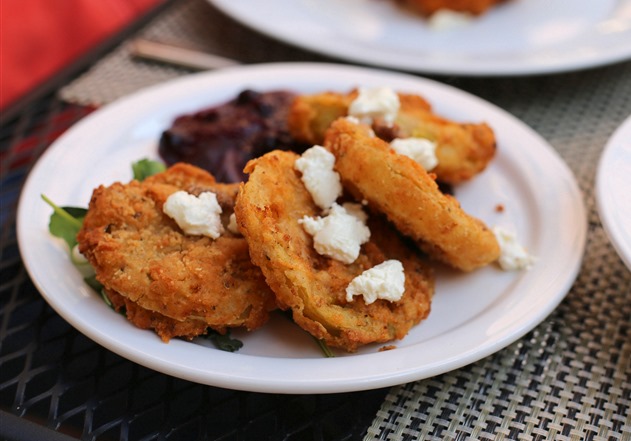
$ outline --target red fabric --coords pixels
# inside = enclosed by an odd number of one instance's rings
[[[146,11],[158,4],[160,0],[3,0],[0,3],[0,109],[4,108],[63,68]]]

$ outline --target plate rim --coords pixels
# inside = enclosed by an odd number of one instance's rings
[[[274,393],[326,393],[355,391],[390,386],[429,377],[461,367],[492,354],[520,338],[542,321],[557,307],[570,289],[579,271],[585,245],[587,225],[582,195],[571,171],[556,152],[544,139],[528,126],[496,105],[449,85],[419,77],[376,69],[325,63],[268,63],[193,74],[144,89],[93,112],[63,134],[47,149],[29,173],[21,193],[18,206],[17,229],[18,243],[24,264],[36,287],[51,306],[80,332],[110,350],[134,362],[164,373],[199,383],[240,390]],[[282,359],[282,368],[309,365],[330,373],[333,367],[337,368],[351,365],[357,367],[366,360],[382,360],[386,357],[403,365],[390,372],[366,375],[356,374],[350,379],[347,375],[337,379],[306,380],[302,379],[282,379],[263,384],[257,379],[240,371],[239,375],[212,372],[211,379],[208,371],[188,367],[146,355],[140,357],[135,351],[135,347],[110,341],[108,334],[76,324],[76,317],[69,317],[65,305],[59,305],[59,299],[51,299],[46,288],[38,277],[27,249],[24,219],[36,184],[35,180],[49,157],[73,136],[89,127],[105,115],[165,91],[172,91],[183,85],[231,76],[235,73],[246,75],[283,72],[287,75],[317,70],[332,74],[336,72],[361,73],[387,78],[398,78],[430,88],[435,88],[465,97],[471,102],[488,107],[538,140],[563,174],[575,197],[573,203],[584,221],[576,223],[578,244],[574,244],[580,255],[571,262],[567,277],[553,282],[562,287],[552,301],[548,301],[536,315],[535,319],[522,323],[510,333],[494,340],[492,344],[483,345],[483,350],[475,348],[467,353],[437,363],[419,375],[418,368],[406,366],[398,355],[380,353],[330,359]],[[235,357],[252,357],[251,355],[222,353],[214,354],[224,362],[232,362]],[[176,353],[182,353],[181,347],[190,343],[173,340],[170,344]],[[273,357],[257,357],[274,365]],[[354,358],[362,361],[348,362]]]
[[[612,190],[619,191],[611,182],[611,176],[608,170],[611,166],[612,157],[622,145],[624,139],[628,138],[631,139],[631,115],[628,115],[614,130],[607,141],[599,159],[596,173],[595,188],[595,195],[597,208],[599,217],[604,230],[610,242],[627,268],[631,271],[631,241],[626,233],[631,232],[621,230],[615,222],[616,218],[612,204],[616,204],[621,201],[611,199]]]
[[[394,60],[390,59],[386,62],[380,61],[379,55],[388,55],[386,50],[376,53],[364,52],[360,45],[354,47],[350,50],[343,49],[341,45],[336,45],[325,47],[319,44],[317,38],[311,39],[301,38],[290,32],[285,32],[279,26],[267,25],[266,21],[257,15],[242,12],[234,0],[205,0],[229,17],[251,29],[275,40],[322,55],[378,68],[391,68],[409,72],[413,72],[437,75],[459,75],[471,77],[492,76],[513,76],[555,74],[575,71],[615,64],[631,59],[631,37],[628,43],[616,51],[603,53],[595,50],[581,50],[577,52],[587,53],[590,57],[581,58],[568,62],[564,62],[557,57],[549,56],[546,60],[535,65],[526,65],[513,61],[507,62],[481,63],[475,64],[469,63],[461,65],[452,61],[445,62],[441,61],[419,61],[413,57]]]

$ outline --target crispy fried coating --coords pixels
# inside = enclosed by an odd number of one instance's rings
[[[155,331],[164,342],[168,342],[175,337],[191,340],[196,337],[207,333],[208,326],[203,320],[191,319],[180,321],[165,316],[157,312],[150,311],[141,307],[136,303],[111,290],[105,290],[105,294],[111,302],[114,309],[118,312],[124,313],[127,319],[137,327],[143,329],[151,329]]]
[[[324,140],[324,135],[331,123],[339,118],[348,114],[348,110],[351,103],[357,95],[357,91],[355,90],[347,94],[330,91],[309,95],[300,95],[296,97],[292,103],[287,116],[289,129],[291,136],[299,142],[312,145],[321,145]]]
[[[385,342],[404,337],[411,327],[427,316],[434,287],[433,274],[416,252],[406,246],[393,228],[384,221],[370,217],[371,240],[363,245],[358,259],[350,265],[318,254],[314,249],[312,238],[297,221],[304,216],[317,216],[320,212],[293,167],[298,155],[292,152],[274,151],[248,163],[245,170],[249,175],[248,181],[241,186],[235,208],[239,228],[248,241],[252,261],[261,268],[269,285],[275,293],[279,307],[284,310],[290,309],[297,324],[317,338],[322,339],[330,346],[342,348],[352,352],[362,345],[374,342]],[[406,278],[404,297],[395,304],[381,299],[367,306],[361,297],[357,297],[351,302],[346,301],[345,289],[353,278],[366,270],[390,258],[400,260],[403,264]]]
[[[396,0],[400,3],[425,16],[429,16],[441,10],[450,10],[459,12],[468,13],[475,15],[479,15],[485,12],[493,6],[506,0]]]
[[[480,221],[464,212],[455,198],[441,192],[432,176],[410,158],[397,154],[381,139],[371,136],[369,127],[349,122],[347,118],[340,118],[332,124],[326,136],[324,146],[336,156],[335,168],[340,175],[344,186],[360,199],[365,199],[371,207],[386,215],[402,233],[418,241],[421,248],[434,258],[464,271],[469,271],[495,261],[500,255],[499,246],[492,232]]]
[[[434,114],[428,101],[417,95],[399,93],[400,109],[393,126],[389,127],[378,121],[372,126],[377,135],[389,142],[394,138],[420,137],[428,139],[436,143],[436,155],[439,163],[432,171],[439,181],[450,184],[456,184],[470,179],[484,170],[493,158],[496,150],[496,140],[493,130],[485,123],[458,123]],[[320,94],[299,96],[293,102],[288,115],[288,123],[291,134],[298,141],[310,144],[322,144],[327,127],[338,118],[347,115],[349,106],[357,95],[357,90],[347,93],[325,92]]]
[[[331,123],[340,117],[347,116],[349,107],[358,95],[358,90],[354,89],[347,93],[342,93],[330,91],[309,95],[298,95],[292,103],[287,117],[291,136],[298,141],[307,144],[319,144],[323,142],[325,133]],[[400,104],[400,114],[421,110],[431,112],[431,105],[422,96],[398,93]],[[394,124],[398,124],[399,114]]]
[[[190,337],[208,327],[223,333],[229,327],[244,327],[251,330],[259,327],[267,321],[269,311],[275,308],[273,294],[267,286],[260,270],[251,263],[245,238],[227,231],[215,240],[208,237],[185,235],[173,220],[162,212],[162,207],[169,195],[181,189],[196,195],[204,191],[214,191],[223,212],[225,226],[232,211],[239,184],[218,184],[210,174],[190,165],[176,164],[164,172],[146,179],[142,182],[116,183],[108,187],[101,186],[94,190],[83,226],[78,235],[79,249],[95,269],[97,278],[107,290],[124,297],[128,309],[136,316],[135,323],[148,323],[166,340],[174,336]],[[169,319],[158,325],[160,315]],[[130,308],[128,302],[138,305],[137,309]],[[197,326],[196,322],[202,322],[205,326]]]

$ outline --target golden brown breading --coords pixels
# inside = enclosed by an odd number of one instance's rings
[[[418,241],[422,249],[434,258],[462,270],[469,271],[494,261],[499,257],[500,250],[494,235],[481,221],[464,213],[456,199],[441,192],[432,176],[410,158],[395,153],[386,142],[370,135],[368,127],[351,122],[341,117],[331,125],[324,144],[336,157],[335,168],[340,175],[344,186],[359,199],[365,199],[371,207],[387,216],[402,233]]]
[[[433,291],[433,274],[417,254],[405,245],[391,225],[371,217],[371,240],[362,246],[360,255],[356,261],[349,265],[318,254],[314,249],[312,238],[298,222],[303,216],[317,216],[319,210],[293,167],[298,155],[292,152],[275,151],[249,162],[245,170],[249,175],[248,181],[241,186],[235,208],[238,225],[248,242],[252,259],[262,270],[269,285],[275,293],[280,309],[292,310],[294,322],[319,339],[323,339],[328,345],[354,351],[361,345],[374,342],[384,342],[404,337],[411,327],[427,316]],[[406,279],[403,299],[393,303],[382,299],[366,306],[361,296],[350,302],[346,301],[345,289],[354,277],[387,259],[397,259],[403,262]]]
[[[127,300],[150,312],[158,313],[178,322],[197,320],[220,332],[224,332],[226,328],[243,326],[250,330],[259,327],[267,321],[269,311],[275,307],[273,293],[269,290],[259,269],[250,262],[246,240],[227,231],[215,240],[208,237],[185,235],[173,220],[162,212],[162,207],[169,195],[178,190],[198,194],[204,191],[214,191],[222,208],[225,226],[233,206],[238,184],[217,184],[211,175],[191,165],[179,164],[142,182],[133,181],[128,184],[116,183],[108,187],[102,186],[94,190],[82,229],[78,235],[79,248],[94,268],[98,279],[106,289],[121,295]]]
[[[475,15],[479,15],[485,12],[494,5],[502,2],[506,0],[396,0],[399,2],[409,7],[413,10],[425,16],[429,16],[441,10],[450,10],[460,12],[469,13]]]
[[[298,141],[307,144],[319,144],[323,142],[325,133],[331,123],[340,117],[347,116],[349,107],[358,95],[358,90],[354,89],[347,93],[329,91],[311,95],[299,95],[293,101],[287,118],[291,136]],[[398,93],[400,104],[400,114],[411,113],[423,110],[431,113],[431,106],[422,96]],[[394,123],[398,124],[401,114]],[[409,125],[408,118],[403,119]]]
[[[164,342],[169,342],[171,338],[177,337],[190,340],[196,337],[207,333],[208,326],[203,320],[191,319],[180,321],[167,317],[159,313],[147,310],[135,303],[115,292],[110,290],[103,290],[117,312],[124,313],[127,319],[137,327],[143,329],[151,329],[155,331]]]
[[[436,174],[438,180],[445,183],[456,184],[467,180],[484,170],[495,155],[496,142],[494,132],[486,123],[458,123],[439,116],[432,112],[430,104],[418,95],[399,93],[400,109],[393,127],[386,127],[378,121],[373,127],[378,135],[388,141],[395,137],[405,138],[410,137],[426,138],[436,143],[436,154],[439,164],[431,171]],[[323,142],[326,129],[339,117],[347,115],[349,106],[358,94],[355,90],[347,94],[331,92],[300,96],[295,99],[289,112],[288,121],[291,134],[296,140],[309,144],[319,144]]]

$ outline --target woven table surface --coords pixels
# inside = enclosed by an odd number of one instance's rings
[[[493,78],[431,77],[469,92],[501,107],[533,128],[555,148],[573,172],[584,195],[588,216],[588,235],[583,263],[577,279],[562,304],[537,327],[515,343],[491,356],[463,368],[436,377],[391,388],[367,432],[366,440],[410,440],[414,439],[475,440],[631,440],[631,274],[611,246],[600,222],[594,197],[594,184],[598,160],[607,141],[615,130],[631,113],[631,61],[610,66],[563,74],[527,77]],[[243,63],[279,61],[333,61],[259,35],[224,16],[203,0],[185,0],[178,3],[140,32],[142,37],[226,56]],[[75,104],[102,105],[147,86],[185,75],[191,71],[132,59],[129,52],[129,43],[125,43],[72,83],[60,90],[61,99]]]

